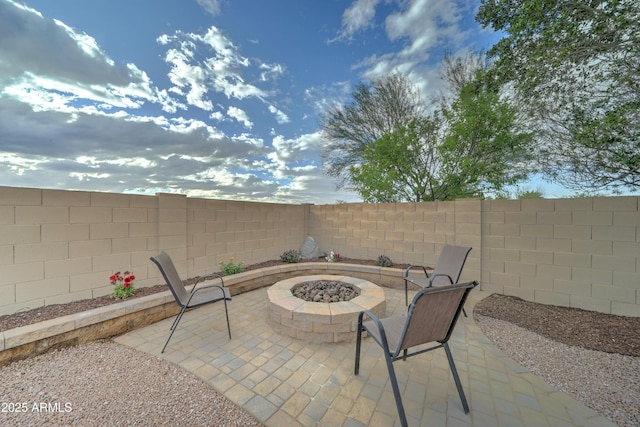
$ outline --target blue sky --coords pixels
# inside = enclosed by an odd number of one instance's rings
[[[324,145],[319,129],[319,117],[329,106],[344,102],[356,83],[398,70],[408,76],[426,99],[440,89],[439,65],[444,53],[458,55],[490,48],[499,37],[473,21],[479,0],[253,0],[109,0],[28,0],[24,2],[0,0],[0,185],[149,194],[175,192],[198,197],[292,203],[330,203],[361,200],[353,192],[335,189],[335,182],[323,172],[321,153]]]

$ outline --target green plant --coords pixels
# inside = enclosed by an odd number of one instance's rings
[[[118,299],[123,299],[127,298],[131,296],[135,293],[135,287],[134,285],[135,277],[132,272],[126,271],[122,273],[118,271],[114,275],[110,276],[110,283],[115,286],[113,294],[111,294],[112,297]]]
[[[376,265],[384,267],[391,267],[393,264],[392,260],[387,256],[385,255],[380,255],[377,260]]]
[[[280,257],[281,261],[288,263],[298,263],[301,258],[302,257],[300,251],[293,249],[285,251]]]
[[[338,253],[333,252],[335,251],[331,251],[329,255],[325,258],[328,262],[339,262],[343,260],[345,258]]]
[[[235,263],[234,261],[234,257],[230,257],[228,263],[224,263],[223,261],[218,261],[221,266],[221,273],[223,276],[227,276],[235,274],[240,273],[244,270],[243,262]]]

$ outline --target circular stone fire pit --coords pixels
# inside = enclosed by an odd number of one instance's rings
[[[364,310],[371,310],[376,316],[384,317],[386,306],[384,292],[382,288],[366,280],[346,276],[328,275],[312,275],[295,277],[277,282],[268,289],[268,323],[279,333],[295,338],[313,342],[338,342],[355,340],[356,336],[358,314]],[[342,282],[351,285],[359,291],[359,295],[349,301],[331,302],[309,302],[292,295],[292,289],[305,283],[314,281],[329,281]]]

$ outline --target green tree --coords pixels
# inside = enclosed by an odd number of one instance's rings
[[[633,0],[482,0],[476,19],[483,25],[505,33],[505,37],[489,50],[488,55],[495,59],[493,70],[500,82],[515,90],[521,106],[528,106],[532,128],[536,128],[541,166],[548,176],[571,188],[589,191],[600,188],[639,188],[640,182],[640,2]]]
[[[481,197],[487,192],[496,192],[525,178],[529,159],[531,138],[529,134],[516,132],[516,110],[501,99],[494,84],[485,71],[477,56],[456,59],[445,58],[443,80],[449,83],[449,94],[441,96],[437,110],[389,133],[368,144],[360,157],[361,161],[348,167],[352,188],[360,194],[366,202],[386,202],[447,200],[466,197]]]
[[[440,193],[442,178],[437,150],[442,138],[442,121],[438,116],[416,119],[407,125],[387,134],[367,145],[362,155],[362,162],[349,168],[350,177],[353,189],[360,194],[365,202],[391,202],[437,200],[443,197]]]
[[[502,100],[490,75],[485,70],[481,69],[476,72],[475,79],[463,85],[458,94],[449,105],[442,105],[442,113],[448,124],[447,134],[439,149],[444,176],[443,188],[458,197],[483,195],[488,192],[495,192],[528,178],[528,164],[531,158],[532,137],[530,133],[519,132],[516,122],[517,112],[513,106]]]
[[[545,198],[545,194],[543,189],[539,187],[534,189],[528,188],[522,188],[517,186],[513,189],[504,189],[495,193],[492,198],[500,200],[509,199],[541,199]]]
[[[421,117],[424,109],[417,90],[411,85],[406,77],[400,74],[392,74],[385,77],[372,80],[369,84],[359,83],[351,93],[351,101],[345,105],[336,105],[323,116],[320,124],[323,135],[328,142],[325,148],[324,155],[327,173],[337,179],[338,187],[349,186],[351,178],[348,168],[361,163],[363,154],[367,145]]]

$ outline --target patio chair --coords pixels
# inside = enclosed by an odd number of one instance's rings
[[[171,291],[177,303],[181,308],[170,329],[170,334],[161,352],[163,354],[166,348],[186,310],[192,308],[223,300],[224,305],[229,337],[231,340],[231,335],[227,305],[227,301],[231,301],[230,293],[228,288],[224,287],[224,282],[222,276],[214,273],[198,277],[191,291],[187,291],[183,283],[178,274],[174,264],[169,255],[163,251],[159,255],[150,258],[158,267]],[[198,283],[213,279],[220,280],[220,284],[211,284],[198,287]]]
[[[405,305],[408,305],[408,282],[423,288],[428,288],[434,286],[440,286],[454,284],[458,282],[460,276],[468,255],[472,248],[471,247],[457,246],[446,244],[443,248],[433,272],[429,275],[426,267],[417,265],[411,265],[405,269],[404,273],[405,295]],[[424,271],[425,277],[409,277],[410,271],[414,268],[420,268]],[[466,313],[463,308],[463,312],[466,317]]]
[[[407,421],[394,368],[393,362],[440,348],[444,348],[459,396],[465,413],[469,413],[469,409],[448,343],[463,306],[470,291],[479,283],[474,281],[440,287],[422,288],[414,297],[408,309],[408,314],[379,319],[370,311],[362,311],[358,317],[354,373],[358,376],[360,359],[362,332],[366,331],[383,350],[399,416],[402,426],[407,426]],[[408,354],[408,349],[428,343],[436,344],[427,348],[421,347]],[[371,320],[362,322],[364,315],[368,316]]]

